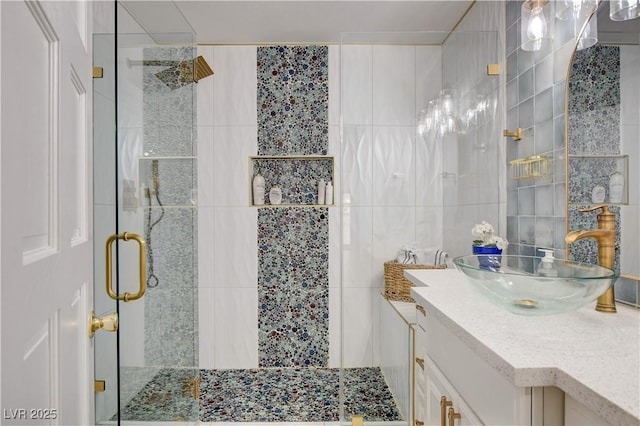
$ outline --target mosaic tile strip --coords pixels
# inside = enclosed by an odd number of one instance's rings
[[[329,311],[328,262],[328,208],[300,208],[259,209],[258,222],[258,265],[259,335],[258,339],[259,367],[309,366],[323,367],[327,365],[329,348],[328,337]]]
[[[569,155],[614,155],[620,153],[620,57],[619,46],[596,46],[576,52],[569,84]],[[596,185],[604,186],[608,195],[609,175],[617,169],[616,160],[609,158],[596,158],[584,159],[578,158],[569,160],[569,173],[571,177],[569,184],[569,203],[589,203],[591,199],[591,192]],[[577,261],[598,264],[597,243],[592,239],[584,239],[570,245],[568,249],[570,258]],[[597,227],[597,212],[585,213],[577,211],[589,204],[569,205],[569,230],[584,229],[593,229]],[[615,269],[619,271],[620,261],[620,226],[619,207],[610,205],[610,210],[616,214]]]
[[[333,159],[309,159],[297,158],[295,159],[255,159],[253,167],[254,177],[259,171],[265,179],[266,184],[265,191],[268,204],[268,194],[273,184],[278,184],[282,191],[282,204],[317,204],[318,183],[321,178],[326,182],[333,181]]]
[[[161,73],[174,65],[143,65],[143,121],[144,137],[142,147],[145,157],[137,161],[139,185],[153,188],[151,176],[151,159],[159,156],[159,170],[160,186],[157,197],[146,198],[142,193],[140,214],[144,215],[144,234],[147,241],[147,276],[153,264],[153,272],[158,279],[157,286],[150,282],[143,301],[145,306],[145,320],[144,339],[146,364],[179,367],[193,367],[198,365],[197,332],[197,212],[194,208],[196,183],[195,162],[191,157],[195,155],[194,119],[196,107],[195,84],[183,84],[170,72]],[[196,54],[194,46],[150,47],[143,49],[143,61],[168,61],[172,64],[192,60]],[[149,224],[154,224],[152,231],[148,232]]]
[[[569,154],[592,155],[618,154],[620,150],[620,59],[619,48],[614,46],[596,46],[576,52],[569,83]]]
[[[328,148],[328,46],[266,46],[257,48],[257,79],[258,153],[262,155],[326,155]]]
[[[258,209],[258,255],[259,335],[258,342],[259,366],[273,367],[306,366],[325,367],[328,361],[328,294],[328,210],[324,208],[302,208]],[[328,46],[266,46],[257,48],[257,86],[258,154],[280,156],[326,155],[328,150]],[[277,162],[261,164],[269,188],[277,180],[283,189],[283,203],[315,204],[318,179],[331,180],[328,175],[329,165],[323,161],[305,163],[277,160]]]
[[[615,158],[607,158],[601,157],[583,158],[569,158],[569,174],[571,178],[569,181],[569,203],[591,203],[592,199],[592,191],[595,186],[602,186],[606,191],[605,203],[609,200],[609,182],[611,174],[619,170],[618,164],[619,160]]]

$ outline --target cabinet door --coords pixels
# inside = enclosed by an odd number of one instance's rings
[[[427,357],[425,361],[426,391],[426,425],[445,426],[450,424],[448,417],[449,409],[453,407],[454,413],[459,414],[461,417],[454,420],[454,426],[469,425],[481,425],[483,424],[436,366],[431,359]],[[442,397],[446,398],[445,406],[443,408]]]

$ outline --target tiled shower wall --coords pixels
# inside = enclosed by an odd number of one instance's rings
[[[295,134],[300,128],[292,118],[281,114],[283,84],[266,84],[259,74],[258,46],[200,46],[199,51],[215,69],[214,78],[198,83],[198,127],[199,233],[200,367],[220,369],[251,368],[262,366],[306,364],[338,367],[340,358],[339,231],[337,208],[257,208],[251,206],[249,157],[259,155],[338,155],[337,118],[327,111],[327,91],[323,96],[324,127]],[[293,325],[297,314],[304,314],[301,325],[308,325],[311,313],[320,329],[303,330],[295,336],[300,340],[270,339],[270,331]],[[339,103],[339,86],[328,86],[328,104]],[[324,48],[330,64],[340,64],[338,51],[335,47]],[[301,98],[304,92],[298,91],[291,97],[308,109],[304,102],[318,102],[315,97]],[[283,269],[292,262],[301,262],[298,275]],[[284,170],[291,170],[287,166],[280,170],[270,170],[265,175],[274,176]],[[287,251],[305,255],[297,260],[287,256]],[[284,335],[298,333],[298,328],[292,326]],[[309,220],[319,221],[320,227],[311,227]],[[302,311],[296,312],[298,303],[307,305]],[[273,298],[264,303],[271,290]],[[290,84],[288,89],[303,89]],[[312,135],[312,139],[303,139],[303,135]],[[329,76],[328,82],[340,80]],[[261,167],[271,167],[266,161]],[[262,115],[264,106],[268,116]],[[282,176],[281,184],[288,181]]]
[[[492,224],[497,234],[506,237],[506,209],[505,168],[504,164],[505,150],[502,134],[504,111],[504,66],[498,75],[488,75],[487,68],[489,64],[504,64],[501,49],[504,42],[502,28],[504,20],[504,7],[502,2],[476,2],[452,35],[448,37],[443,46],[443,88],[454,90],[458,120],[456,134],[445,135],[443,142],[442,175],[444,214],[444,244],[450,255],[457,256],[471,253],[471,230],[474,225],[484,220]]]
[[[329,207],[300,207],[258,208],[258,359],[260,367],[327,366],[329,354],[329,258]],[[271,46],[257,48],[257,80],[258,155],[294,156],[327,154],[328,148],[328,46]],[[283,158],[260,164],[260,171],[266,178],[265,192],[277,182],[282,188],[285,202],[307,204],[304,192],[301,198],[292,193],[299,185],[290,186],[301,179],[315,183],[322,176],[331,181],[332,177],[312,166],[315,162]],[[317,191],[305,191],[312,201]]]
[[[417,191],[416,182],[430,180],[429,173],[439,173],[416,159],[426,149],[416,136],[416,114],[441,88],[440,46],[410,46],[361,45],[357,46],[329,46],[328,155],[336,157],[336,196],[342,194],[344,207],[328,209],[328,367],[339,367],[342,348],[345,368],[377,365],[377,298],[384,285],[382,275],[384,261],[392,259],[401,244],[417,240],[432,246],[442,245],[441,221],[442,217],[441,199],[432,199],[433,193]],[[250,179],[248,157],[258,155],[257,77],[257,48],[253,46],[200,46],[198,50],[214,68],[215,76],[198,83],[199,272],[200,364],[201,368],[256,368],[260,363],[259,334],[258,209],[250,206]],[[343,153],[340,150],[340,110],[345,121]],[[343,271],[339,268],[341,248],[344,252]],[[340,215],[343,219],[343,232],[340,236]],[[345,337],[341,349],[341,331]]]
[[[195,290],[197,281],[197,231],[195,145],[193,134],[195,84],[188,84],[176,88],[173,79],[159,79],[155,73],[166,70],[167,66],[145,66],[142,72],[144,88],[143,93],[143,153],[137,164],[140,182],[143,187],[154,189],[151,170],[153,160],[157,158],[159,185],[157,197],[145,197],[141,190],[139,202],[144,216],[142,228],[147,245],[147,268],[153,264],[157,285],[152,279],[147,282],[148,288],[144,298],[145,318],[144,339],[146,365],[185,367],[197,367],[197,294]],[[189,61],[194,55],[195,47],[153,48],[143,49],[143,60]],[[149,225],[157,222],[149,234]]]

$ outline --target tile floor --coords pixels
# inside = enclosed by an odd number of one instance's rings
[[[199,400],[195,400],[191,395],[189,384],[194,378],[193,370],[163,369],[122,409],[122,420],[128,424],[133,422],[203,422],[214,424],[268,423],[325,424],[339,421],[340,401],[339,389],[340,369],[308,368],[283,368],[278,369],[224,370],[200,370],[200,391]],[[367,422],[397,422],[403,420],[379,368],[344,369],[344,417],[348,419],[352,415],[362,415]]]

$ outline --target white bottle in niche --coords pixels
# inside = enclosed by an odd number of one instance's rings
[[[263,176],[259,173],[255,176],[254,176],[252,185],[253,187],[253,205],[265,205],[265,180]]]
[[[325,183],[324,179],[320,179],[318,183],[318,195],[317,193],[318,200],[318,204],[325,204],[325,192],[326,190]]]
[[[333,204],[333,186],[331,181],[329,181],[326,186],[325,193],[325,205],[329,205]]]
[[[282,200],[282,193],[281,189],[278,184],[274,184],[271,188],[269,194],[269,200],[272,205],[276,205],[281,204]]]
[[[623,175],[619,172],[615,172],[610,175],[609,184],[609,203],[623,203],[624,179]]]

